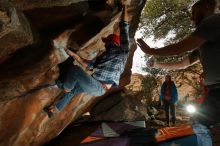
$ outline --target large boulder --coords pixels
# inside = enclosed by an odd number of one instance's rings
[[[25,146],[36,146],[41,145],[46,142],[59,135],[68,124],[74,121],[90,109],[93,104],[101,98],[88,96],[90,95],[82,94],[75,97],[64,109],[61,113],[57,114],[54,118],[50,119],[47,116],[42,110],[45,106],[51,104],[54,100],[62,95],[62,91],[49,85],[59,76],[59,69],[57,65],[67,58],[61,49],[67,45],[80,47],[78,53],[88,59],[92,59],[99,54],[91,52],[95,52],[100,48],[104,48],[100,40],[100,36],[105,36],[117,30],[116,24],[120,17],[120,9],[114,4],[114,0],[96,0],[90,1],[86,0],[59,1],[61,0],[54,1],[48,0],[32,1],[6,0],[12,3],[6,10],[1,7],[5,8],[6,2],[1,1],[0,18],[0,42],[1,53],[5,53],[1,56],[0,63],[0,105],[1,109],[0,116],[1,121],[0,128],[0,145],[9,146],[16,146],[20,145]],[[134,38],[134,34],[138,25],[140,13],[146,1],[131,0],[129,8],[130,38]],[[124,72],[130,72],[133,54],[130,54],[129,65]],[[20,25],[11,25],[13,29],[7,28],[12,21]],[[37,40],[33,39],[33,33],[37,35]],[[129,78],[129,73],[126,73],[125,78]],[[100,49],[100,53],[105,50]],[[98,23],[93,24],[94,20]],[[106,2],[110,2],[109,6]],[[16,18],[15,21],[11,18]],[[131,15],[137,15],[134,17]],[[19,36],[17,39],[15,36]]]
[[[101,100],[94,106],[90,112],[91,116],[92,116],[92,120],[99,121],[134,121],[143,120],[147,121],[150,117],[148,116],[148,112],[146,106],[143,105],[140,100],[139,100],[132,94],[131,94],[126,93],[129,91],[123,91],[125,92],[118,91],[120,92],[110,94],[105,98]]]
[[[13,6],[11,4],[7,3],[0,2],[0,49],[0,63],[4,61],[17,50],[22,47],[27,46],[33,43],[34,41],[34,39],[32,31],[30,25],[28,21],[22,12],[18,10]]]

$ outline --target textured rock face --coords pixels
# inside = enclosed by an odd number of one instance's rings
[[[6,3],[0,2],[0,45],[0,63],[4,61],[19,48],[26,46],[33,43],[33,39],[34,39],[30,26],[30,25],[24,14],[8,3]]]
[[[15,6],[16,6],[17,9],[23,10],[27,10],[37,8],[45,8],[57,6],[67,6],[72,4],[73,5],[78,3],[82,3],[80,4],[88,6],[88,0],[41,0],[35,1],[31,0],[33,1],[26,0],[20,1],[22,0],[7,0],[10,2]]]
[[[131,121],[146,120],[146,122],[149,118],[146,107],[137,99],[134,95],[125,93],[129,91],[122,92],[118,91],[120,92],[112,94],[109,95],[105,98],[97,103],[90,112],[91,115],[93,120],[98,121]]]
[[[114,0],[74,0],[70,1],[60,0],[53,1],[49,0],[35,1],[21,0],[10,0],[11,4],[5,1],[0,3],[0,72],[0,105],[1,109],[0,114],[0,145],[9,146],[19,146],[17,145],[27,146],[31,145],[36,146],[40,145],[50,140],[56,136],[71,122],[75,120],[90,109],[91,105],[99,98],[93,97],[83,94],[76,96],[64,110],[53,118],[49,120],[46,114],[42,111],[43,107],[53,102],[54,99],[62,95],[62,91],[49,86],[59,75],[57,64],[63,61],[66,57],[61,48],[68,46],[75,47],[79,49],[78,53],[83,57],[87,59],[92,59],[98,54],[105,50],[98,48],[103,48],[103,44],[100,40],[101,36],[106,36],[110,33],[117,31],[117,24],[120,17],[120,12],[118,7],[114,4]],[[138,23],[138,18],[146,1],[131,0],[128,8],[130,17],[130,35],[131,41],[134,36]],[[129,57],[124,74],[121,77],[120,86],[127,84],[130,73],[131,64],[134,50],[137,49],[133,39]]]
[[[136,92],[136,93],[141,91],[142,79],[145,77],[143,75],[135,73],[136,74],[132,74],[131,77],[131,81],[130,82],[126,87],[126,88],[134,92]]]

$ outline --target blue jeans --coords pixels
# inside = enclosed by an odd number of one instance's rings
[[[208,130],[207,126],[203,125],[196,121],[192,124],[192,126],[193,130],[197,137],[198,146],[212,146],[212,142],[211,133],[209,129]]]
[[[61,88],[66,89],[71,91],[72,92],[65,93],[59,100],[55,105],[55,108],[59,111],[61,111],[71,100],[74,96],[80,93],[85,92],[90,95],[95,96],[100,96],[104,94],[105,93],[105,89],[103,89],[102,84],[98,81],[96,80],[85,72],[79,66],[73,65],[68,70],[67,75],[63,83],[60,83],[58,80],[58,86]]]
[[[175,124],[176,122],[176,114],[175,103],[171,102],[172,101],[163,100],[165,113],[166,113],[166,120],[168,125],[170,122],[170,113],[172,117],[172,123]]]

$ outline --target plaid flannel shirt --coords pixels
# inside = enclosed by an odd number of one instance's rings
[[[98,63],[96,66],[96,70],[92,76],[97,80],[98,80],[101,82],[109,84],[114,84],[119,85],[120,76],[123,71],[124,71],[125,63],[126,63],[129,51],[129,27],[128,22],[124,21],[120,23],[120,46],[118,47],[114,47],[110,49],[108,49],[104,56],[101,58],[100,58]]]

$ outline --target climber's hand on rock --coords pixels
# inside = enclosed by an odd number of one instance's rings
[[[70,50],[66,48],[64,48],[64,49],[68,55],[73,57],[74,59],[78,60],[80,58],[77,54]]]

